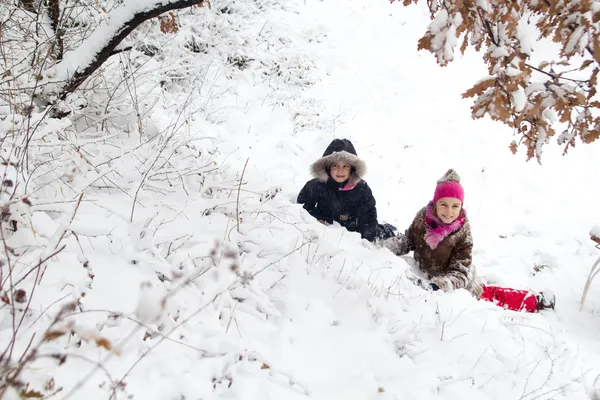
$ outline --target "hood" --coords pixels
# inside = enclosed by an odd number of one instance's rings
[[[359,158],[353,145],[348,139],[335,139],[329,144],[322,157],[311,165],[311,172],[313,176],[323,182],[327,181],[329,177],[327,171],[332,164],[343,162],[350,164],[353,168],[348,183],[351,184],[356,184],[361,181],[366,172],[366,164]]]

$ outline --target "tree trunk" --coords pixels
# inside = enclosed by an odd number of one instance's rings
[[[62,60],[64,51],[63,37],[64,31],[59,25],[60,13],[60,0],[48,0],[48,10],[52,28],[55,34],[54,50],[57,60]]]

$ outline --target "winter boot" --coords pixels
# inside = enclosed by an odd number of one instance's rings
[[[537,311],[540,311],[546,309],[550,309],[554,310],[555,308],[555,295],[552,293],[548,291],[544,292],[540,292],[536,294],[537,306]]]

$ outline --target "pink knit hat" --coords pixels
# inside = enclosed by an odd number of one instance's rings
[[[453,169],[449,169],[444,176],[437,181],[437,185],[435,191],[433,201],[435,203],[441,198],[449,197],[450,198],[455,198],[461,201],[461,203],[464,203],[464,190],[460,182],[460,176]]]

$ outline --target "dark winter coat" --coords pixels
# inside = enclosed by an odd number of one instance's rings
[[[369,187],[366,182],[360,181],[352,190],[345,190],[330,177],[325,183],[316,178],[305,184],[304,188],[300,192],[297,200],[315,219],[329,223],[337,222],[348,230],[360,233],[362,237],[370,241],[375,240],[377,233],[377,216],[375,200]]]
[[[469,290],[473,295],[479,298],[481,294],[481,284],[477,278],[472,263],[472,252],[473,242],[469,223],[463,210],[462,215],[452,224],[442,227],[447,232],[441,235],[432,228],[438,228],[442,222],[433,215],[433,203],[418,212],[410,226],[404,234],[389,239],[384,242],[384,246],[389,249],[397,255],[403,255],[414,250],[414,258],[420,269],[426,273],[431,280],[443,290],[447,291],[462,288]]]
[[[316,178],[307,182],[299,194],[297,201],[316,219],[329,223],[337,222],[350,231],[357,232],[364,238],[370,241],[374,241],[378,234],[378,225],[375,199],[369,186],[361,179],[366,171],[366,165],[358,156],[351,142],[346,139],[335,139],[328,147],[321,158],[311,165],[312,175]],[[351,174],[347,182],[338,183],[329,176],[330,165],[341,162],[347,163],[352,166]]]

